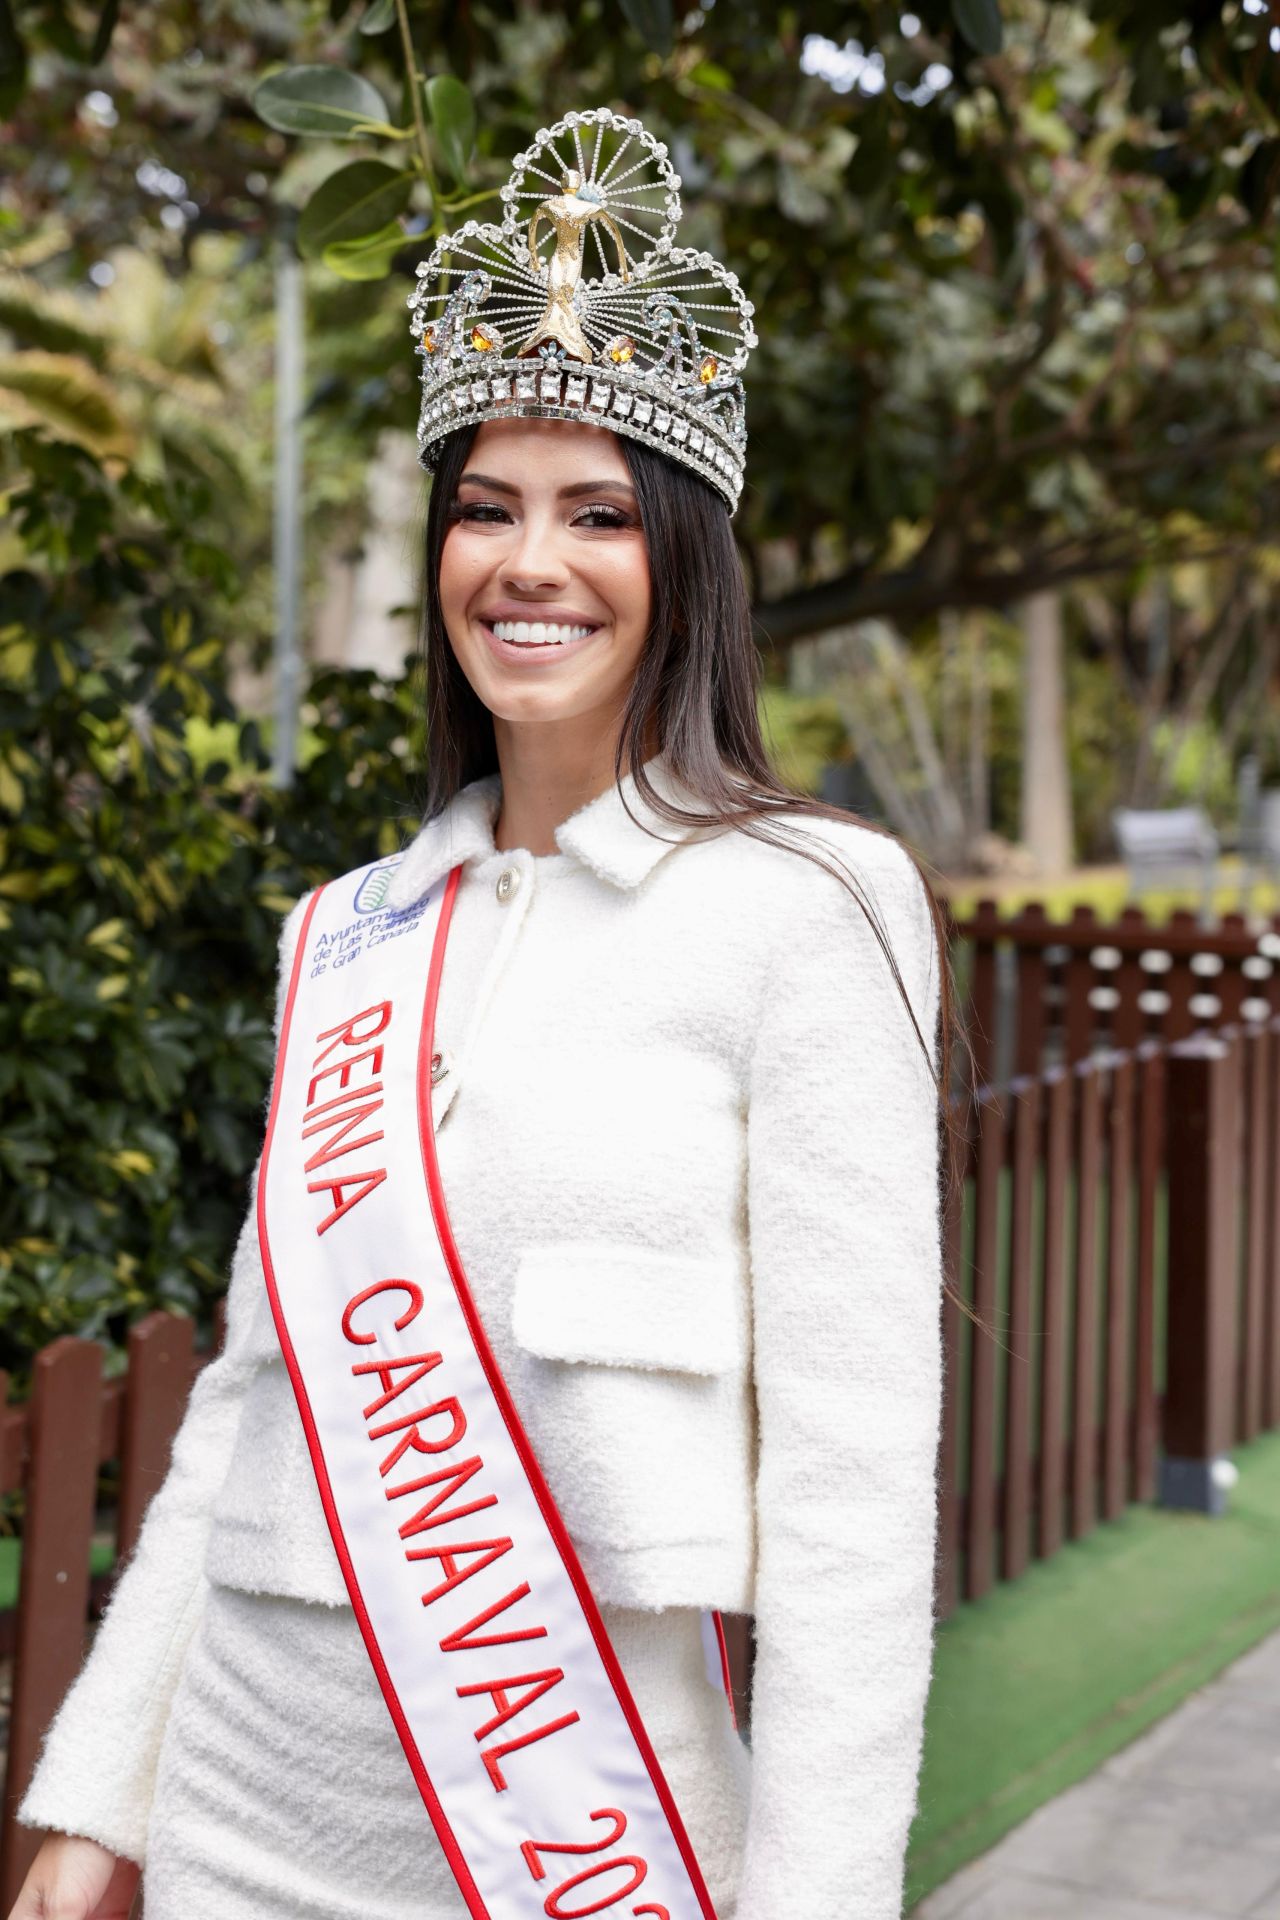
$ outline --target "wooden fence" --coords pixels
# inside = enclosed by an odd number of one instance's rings
[[[98,1344],[69,1336],[58,1339],[36,1356],[30,1400],[19,1406],[7,1405],[8,1377],[0,1371],[0,1493],[26,1495],[17,1610],[0,1616],[0,1650],[15,1657],[0,1831],[0,1912],[9,1912],[40,1839],[13,1818],[33,1769],[41,1739],[83,1657],[87,1626],[108,1598],[111,1575],[91,1581],[90,1562],[100,1468],[119,1463],[119,1496],[114,1515],[113,1541],[117,1562],[132,1552],[147,1504],[167,1471],[171,1445],[203,1357],[194,1353],[193,1322],[172,1314],[156,1311],[130,1331],[126,1374],[108,1381],[102,1378],[103,1350]]]
[[[1280,1419],[1280,1009],[1266,1018],[1041,1065],[970,1102],[969,1177],[948,1225],[960,1291],[982,1327],[949,1302],[944,1312],[946,1382],[940,1468],[938,1611],[943,1614],[1161,1490],[1171,1462],[1204,1492],[1215,1456]],[[13,1821],[47,1725],[83,1657],[87,1625],[104,1601],[108,1582],[89,1578],[96,1489],[103,1464],[119,1462],[120,1489],[113,1544],[119,1561],[135,1544],[146,1503],[166,1472],[171,1444],[198,1367],[190,1321],[155,1313],[132,1330],[124,1378],[103,1382],[97,1345],[65,1337],[37,1356],[30,1402],[10,1408],[0,1375],[0,1492],[26,1492],[17,1612],[0,1618],[0,1649],[16,1655],[0,1843],[0,1911],[12,1904],[37,1842]]]
[[[995,901],[982,899],[971,919],[952,921],[952,951],[964,998],[977,1084],[1002,1083],[1016,1076],[1034,1075],[1051,1062],[1075,1063],[1098,1049],[1132,1050],[1147,1038],[1175,1042],[1207,1028],[1280,1016],[1280,916],[1260,927],[1233,913],[1207,928],[1189,911],[1177,911],[1166,923],[1153,924],[1139,908],[1127,908],[1116,921],[1100,923],[1092,908],[1081,906],[1064,922],[1050,922],[1042,905],[1030,904],[1013,917],[1001,918]]]
[[[1168,1044],[1152,1041],[1018,1077],[1002,1089],[983,1088],[972,1104],[966,1191],[947,1224],[958,1288],[980,1328],[952,1301],[944,1309],[946,1385],[941,1445],[938,1607],[942,1615],[1121,1513],[1128,1503],[1157,1497],[1211,1506],[1215,1458],[1280,1421],[1280,1026],[1280,1016],[1248,1026],[1234,1024]]]

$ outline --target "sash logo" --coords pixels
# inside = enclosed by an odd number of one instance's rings
[[[356,912],[362,914],[371,914],[380,910],[384,904],[391,880],[402,856],[398,855],[393,858],[372,868],[363,875],[355,894],[353,905]]]

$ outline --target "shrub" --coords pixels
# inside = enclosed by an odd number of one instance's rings
[[[414,823],[411,770],[421,746],[411,679],[388,685],[371,673],[321,673],[308,690],[309,751],[293,789],[275,789],[259,727],[237,715],[226,687],[226,646],[219,626],[235,590],[227,560],[199,538],[203,496],[186,482],[164,485],[104,466],[81,448],[46,440],[33,430],[13,435],[6,457],[7,505],[20,560],[0,577],[0,960],[0,1362],[22,1378],[34,1350],[63,1331],[105,1338],[115,1365],[130,1321],[158,1305],[203,1315],[221,1292],[259,1146],[270,1079],[277,942],[282,915],[307,887],[400,844]],[[227,740],[235,751],[210,758],[209,743]]]

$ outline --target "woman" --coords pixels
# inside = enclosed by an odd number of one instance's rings
[[[284,1290],[315,1236],[280,1234],[265,1153],[233,1265],[225,1351],[198,1379],[169,1470],[80,1677],[55,1722],[19,1817],[51,1829],[13,1915],[126,1915],[144,1862],[147,1920],[459,1920],[464,1913],[716,1914],[723,1920],[897,1917],[929,1674],[939,1360],[938,1084],[945,1085],[951,1007],[936,902],[900,843],[779,785],[758,736],[752,624],[729,521],[740,479],[737,395],[721,408],[687,309],[685,353],[649,307],[603,403],[568,396],[574,363],[544,343],[535,390],[472,368],[501,341],[489,268],[449,293],[439,331],[424,327],[423,462],[435,468],[425,544],[430,793],[425,826],[401,859],[354,876],[354,920],[318,936],[317,894],[293,909],[281,941],[281,1063],[311,980],[335,981],[362,912],[409,966],[427,964],[423,915],[434,902],[423,1147],[440,1247],[455,1254],[522,1438],[505,1470],[541,1489],[581,1609],[628,1713],[609,1758],[657,1755],[649,1774],[691,1886],[686,1904],[660,1902],[640,1848],[583,1866],[620,1788],[584,1805],[582,1836],[528,1841],[500,1899],[477,1892],[487,1837],[448,1817],[449,1741],[427,1724],[416,1745],[385,1676],[397,1658],[354,1577],[309,1365],[291,1347]],[[576,1711],[509,1738],[523,1707],[488,1675],[478,1741],[500,1809],[561,1779]],[[703,1662],[711,1612],[756,1614],[751,1751]],[[648,389],[679,418],[722,424],[659,450],[636,402]],[[321,1169],[327,1228],[366,1195]],[[477,1569],[427,1544],[446,1576],[422,1596],[424,1607]],[[544,1695],[565,1678],[535,1646],[522,1679]],[[593,315],[590,293],[574,309],[595,349],[618,312]],[[390,960],[371,934],[359,962],[370,983]],[[471,1619],[493,1626],[520,1588]],[[602,136],[638,126],[601,116]],[[349,1341],[375,1337],[344,1315]]]

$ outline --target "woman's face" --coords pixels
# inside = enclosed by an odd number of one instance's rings
[[[587,422],[513,418],[483,423],[474,439],[450,514],[440,562],[439,591],[447,635],[469,683],[500,724],[571,723],[571,732],[593,742],[614,738],[649,628],[651,597],[648,557],[633,486],[615,433]]]

